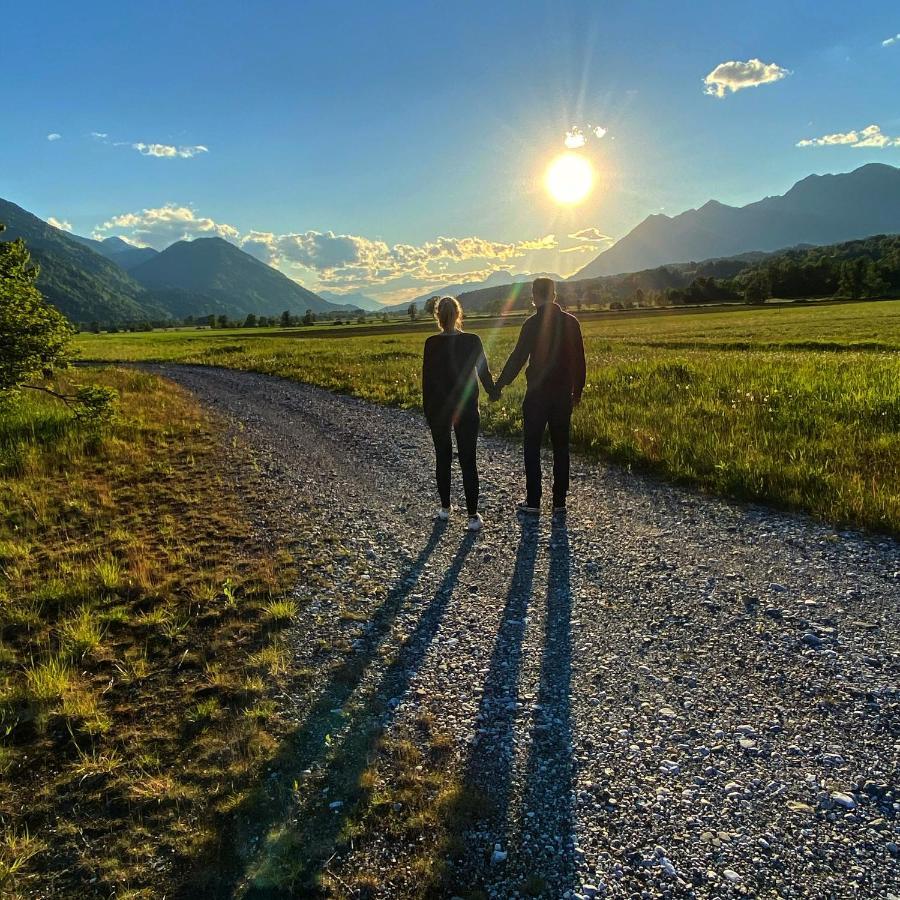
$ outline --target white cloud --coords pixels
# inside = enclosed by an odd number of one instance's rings
[[[572,149],[577,149],[585,145],[590,137],[601,139],[607,134],[608,129],[602,126],[588,124],[583,128],[577,124],[573,126],[565,133],[564,143],[567,148]]]
[[[729,90],[733,93],[743,89],[777,81],[792,73],[788,70],[774,63],[765,63],[756,58],[746,61],[729,61],[718,64],[704,79],[705,93],[722,99]]]
[[[140,141],[116,141],[110,142],[108,133],[104,132],[94,131],[90,133],[92,138],[105,144],[111,144],[115,147],[129,147],[137,151],[142,155],[160,158],[192,158],[198,155],[209,152],[208,147],[204,145],[192,145],[180,146],[157,143],[151,143]]]
[[[176,240],[215,236],[228,240],[264,262],[298,277],[311,273],[323,287],[353,289],[383,284],[404,278],[416,281],[432,281],[450,273],[456,281],[466,274],[455,273],[454,267],[470,261],[479,261],[488,264],[522,259],[530,253],[557,248],[557,240],[552,234],[535,239],[511,242],[493,241],[474,236],[458,238],[439,237],[417,244],[393,244],[357,235],[309,230],[304,232],[279,234],[256,230],[242,232],[233,226],[199,215],[189,206],[168,205],[115,216],[93,230],[93,237],[100,239],[115,234],[137,245],[163,249]],[[490,272],[487,267],[477,272]]]
[[[555,248],[556,236],[550,235],[537,239],[507,243],[475,237],[454,238],[440,237],[418,244],[393,244],[356,235],[308,231],[303,233],[274,234],[251,232],[243,243],[246,249],[259,257],[264,247],[268,252],[268,262],[280,268],[299,267],[315,271],[320,282],[331,285],[366,285],[381,284],[401,278],[428,281],[449,270],[451,265],[473,260],[506,261],[525,256],[528,252]]]
[[[578,126],[574,126],[566,133],[564,141],[566,147],[570,149],[576,149],[582,147],[586,142],[586,137],[582,129]]]
[[[164,158],[191,158],[202,153],[208,152],[208,148],[202,145],[188,146],[177,146],[154,143],[135,142],[131,144],[132,148],[138,151],[143,155]]]
[[[231,225],[215,222],[212,218],[198,216],[190,207],[168,204],[162,207],[145,209],[138,213],[126,213],[112,218],[94,229],[92,236],[98,239],[102,239],[114,233],[137,246],[150,246],[160,250],[179,240],[187,240],[197,237],[207,237],[218,236],[239,244],[240,232]]]
[[[569,238],[580,241],[591,242],[613,242],[613,238],[603,233],[598,229],[594,227],[587,227],[569,235]]]
[[[856,148],[882,148],[892,146],[900,146],[900,137],[892,138],[882,133],[880,126],[873,124],[859,130],[852,130],[848,132],[828,134],[820,137],[800,140],[795,146],[801,147],[822,146],[848,146]]]
[[[60,140],[62,136],[60,133],[53,132],[47,134],[46,138],[48,141],[53,142]]]
[[[900,32],[898,34],[881,42],[883,47],[887,47],[900,42]]]
[[[52,216],[47,219],[48,224],[60,230],[68,232],[73,231],[72,226],[67,220],[59,220]]]

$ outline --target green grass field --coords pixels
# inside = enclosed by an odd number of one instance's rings
[[[582,451],[738,499],[756,500],[811,513],[833,523],[900,534],[900,300],[863,303],[810,303],[751,308],[586,315],[583,323],[588,359],[588,385],[573,427],[575,444]],[[81,335],[77,342],[83,358],[90,360],[180,362],[231,367],[287,377],[386,404],[411,408],[420,404],[419,371],[423,339],[433,328],[425,322],[417,325],[334,328],[326,326],[292,330],[188,330],[121,335]],[[515,339],[521,320],[479,319],[470,326],[482,336],[494,372],[499,371]],[[497,405],[482,403],[483,426],[494,433],[517,435],[524,382],[522,376]]]

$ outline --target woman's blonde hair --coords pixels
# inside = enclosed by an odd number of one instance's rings
[[[459,330],[462,330],[463,311],[461,305],[457,299],[451,296],[444,296],[438,302],[435,307],[435,316],[440,326],[443,331],[448,331],[455,327]]]

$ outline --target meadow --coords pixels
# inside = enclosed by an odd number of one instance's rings
[[[573,442],[580,451],[735,499],[758,501],[809,513],[838,526],[857,526],[898,535],[900,527],[900,300],[859,303],[804,303],[750,308],[585,315],[583,323],[588,365],[588,385],[573,424]],[[303,381],[379,403],[414,409],[420,402],[419,373],[422,340],[435,326],[425,321],[415,325],[339,328],[324,325],[292,330],[179,330],[138,334],[80,335],[77,346],[85,360],[195,363],[250,370]],[[520,427],[524,377],[520,377],[497,404],[482,403],[482,424],[488,432],[516,436]],[[481,334],[495,375],[513,346],[521,319],[473,319],[467,327]]]
[[[222,829],[220,823],[276,747],[281,718],[269,695],[287,668],[279,634],[297,610],[284,590],[300,576],[293,543],[276,545],[259,540],[257,515],[222,465],[223,429],[186,393],[143,371],[108,369],[70,371],[48,385],[67,394],[87,382],[115,390],[119,399],[110,421],[86,421],[56,399],[29,391],[4,399],[0,416],[0,895],[30,897],[32,887],[64,896],[147,896],[185,867],[195,872]],[[304,565],[311,566],[322,528],[304,534]],[[252,492],[253,477],[241,479]],[[315,584],[315,571],[302,576]]]

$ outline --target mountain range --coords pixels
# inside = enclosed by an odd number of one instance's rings
[[[166,314],[135,280],[117,264],[67,233],[50,225],[13,203],[0,199],[0,221],[8,227],[0,236],[0,240],[24,239],[34,260],[41,266],[38,283],[46,298],[72,320],[78,322],[102,321],[113,322],[166,318]]]
[[[811,175],[798,182],[784,195],[769,197],[742,207],[733,207],[711,200],[698,209],[692,209],[672,217],[660,214],[649,216],[630,232],[572,276],[569,280],[639,271],[671,263],[728,256],[748,251],[771,251],[800,244],[826,245],[900,230],[900,169],[889,165],[873,163],[844,174]]]
[[[308,310],[318,313],[335,311],[328,302],[278,271],[218,236],[177,242],[133,267],[129,274],[153,295],[174,317],[213,313],[241,319],[249,313],[274,316],[286,310],[295,315],[302,315]]]
[[[127,271],[156,255],[159,251],[149,247],[137,247],[116,236],[112,236],[101,240],[97,240],[76,235],[70,234],[71,238],[91,248]]]
[[[315,293],[220,237],[176,242],[162,251],[136,247],[116,236],[97,241],[60,230],[13,203],[0,199],[0,219],[7,227],[0,240],[24,239],[40,269],[38,283],[48,300],[75,322],[119,323],[224,314],[233,320],[250,314],[265,315],[352,312],[356,310],[406,312],[411,302],[420,308],[430,296],[447,294],[463,296],[466,309],[488,309],[500,304],[527,305],[527,297],[519,286],[538,276],[497,270],[481,282],[447,285],[402,303],[385,306],[364,293]],[[727,278],[728,261],[805,244],[823,245],[900,232],[900,169],[886,164],[868,164],[846,174],[808,176],[784,193],[737,208],[713,201],[675,216],[652,215],[568,279],[569,283],[612,276],[620,280],[603,285],[612,293],[636,288],[658,290],[681,286],[686,278],[701,275]],[[693,260],[718,261],[700,269]]]
[[[160,252],[150,248],[137,248],[114,236],[101,241],[70,234],[47,223],[13,203],[0,199],[0,221],[7,226],[0,240],[23,238],[40,270],[37,282],[47,299],[74,322],[114,324],[223,314],[234,320],[250,314],[277,316],[285,310],[300,317],[307,311],[331,313],[342,310],[256,258],[220,238],[199,238],[192,241],[179,241]]]

